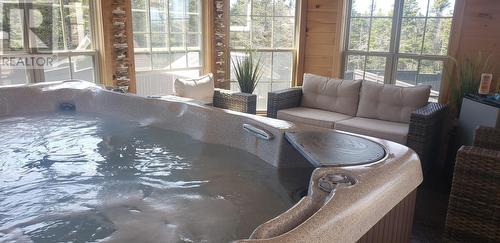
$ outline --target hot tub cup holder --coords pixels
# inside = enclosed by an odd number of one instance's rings
[[[348,187],[353,186],[357,182],[355,178],[349,175],[338,173],[334,173],[332,174],[328,174],[324,175],[318,179],[318,185],[320,189],[328,193],[330,193],[335,190],[339,187]]]

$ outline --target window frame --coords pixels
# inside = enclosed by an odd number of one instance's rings
[[[301,0],[295,0],[294,15],[275,15],[275,8],[274,1],[269,1],[273,6],[272,15],[268,15],[254,14],[254,0],[247,0],[250,6],[245,16],[240,14],[236,15],[229,13],[229,18],[234,17],[245,17],[250,25],[245,25],[235,26],[239,31],[246,30],[249,32],[249,47],[257,53],[260,54],[270,54],[270,61],[271,65],[270,72],[271,76],[269,80],[265,80],[262,78],[257,86],[261,84],[269,84],[271,92],[273,84],[283,84],[287,83],[291,88],[293,85],[297,68],[297,56],[298,48],[297,37],[298,33],[297,26],[299,22],[300,10],[299,5]],[[252,23],[254,18],[269,18],[271,21],[271,47],[253,47],[252,37]],[[294,20],[292,43],[292,47],[274,47],[274,33],[275,35],[274,26],[275,20],[280,18],[293,18]],[[274,79],[272,76],[274,65],[274,53],[290,53],[292,58],[291,63],[291,71],[290,80]],[[230,37],[229,44],[230,57],[232,53],[243,53],[247,49],[240,47],[233,47]],[[230,80],[231,86],[237,85],[237,81],[232,78],[232,65],[231,63],[230,72]],[[231,25],[229,20],[229,35],[235,31],[231,31]],[[232,56],[229,61],[232,63]],[[261,108],[257,111],[263,111]]]
[[[63,50],[40,51],[36,48],[31,47],[33,39],[32,38],[28,26],[30,14],[29,15],[30,8],[28,7],[34,3],[20,1],[17,4],[23,13],[22,20],[22,25],[23,47],[21,50],[9,51],[4,51],[0,52],[0,58],[5,56],[20,55],[22,56],[27,55],[39,56],[54,55],[59,58],[67,58],[69,67],[69,79],[75,79],[74,74],[77,68],[72,61],[72,57],[85,56],[92,58],[93,80],[94,83],[100,83],[100,77],[99,62],[96,45],[98,44],[96,23],[97,23],[95,12],[96,6],[96,1],[88,1],[89,15],[89,25],[91,36],[91,48],[88,50],[80,50],[76,51],[67,49]],[[25,71],[27,83],[38,83],[46,81],[45,74],[46,66],[42,69],[25,68]],[[60,20],[62,29],[67,29],[67,24],[63,17]],[[64,4],[63,0],[59,0],[57,4],[62,10]],[[63,32],[63,41],[64,46],[67,47],[67,40],[64,36],[67,33]]]
[[[448,48],[446,55],[436,55],[424,54],[423,52],[426,39],[427,25],[429,19],[451,19],[452,23],[455,15],[455,10],[452,16],[429,16],[431,0],[427,0],[427,7],[425,16],[417,16],[405,17],[403,12],[404,6],[404,0],[394,0],[394,6],[393,10],[390,42],[388,52],[372,52],[369,50],[372,26],[372,20],[378,18],[390,18],[388,17],[379,17],[373,15],[374,11],[373,7],[375,0],[371,0],[372,6],[370,16],[352,16],[353,0],[348,0],[347,10],[345,19],[344,42],[342,60],[342,77],[344,78],[347,71],[348,61],[349,56],[365,56],[363,67],[363,78],[365,80],[367,57],[386,57],[384,84],[396,84],[396,77],[398,70],[398,65],[399,59],[409,58],[417,61],[417,66],[415,82],[418,82],[421,68],[422,61],[439,61],[443,62],[442,73],[444,73],[444,66],[448,59],[452,33],[448,37]],[[404,53],[400,52],[400,47],[403,18],[425,19],[424,30],[420,50],[420,54]],[[363,18],[370,19],[368,43],[367,51],[353,50],[349,50],[351,18]],[[442,77],[439,85],[442,85]]]
[[[196,70],[201,75],[204,69],[204,50],[203,39],[205,35],[203,27],[203,0],[198,0],[199,12],[195,13],[189,11],[188,7],[189,1],[185,1],[185,11],[182,13],[187,16],[187,20],[192,15],[198,15],[200,21],[198,27],[198,32],[192,32],[187,29],[182,32],[171,32],[171,10],[168,6],[166,9],[167,20],[166,27],[167,31],[164,32],[152,31],[151,12],[151,0],[146,0],[146,4],[145,9],[139,9],[131,8],[133,22],[133,18],[134,12],[142,12],[146,13],[146,18],[147,24],[146,31],[139,31],[137,32],[132,29],[132,35],[139,34],[146,35],[148,44],[146,48],[137,48],[133,47],[134,51],[134,55],[149,55],[149,68],[146,69],[142,68],[138,69],[136,65],[136,73],[141,73],[159,71],[177,72],[178,71],[192,71]],[[155,54],[169,54],[169,60],[172,65],[172,55],[177,54],[178,53],[186,53],[186,67],[180,68],[155,68],[155,65],[153,61]],[[154,34],[164,35],[168,36],[167,41],[167,47],[162,50],[159,48],[154,48],[152,44],[152,38]],[[184,37],[183,47],[173,47],[170,45],[171,41],[171,34],[182,34]],[[190,67],[189,64],[188,56],[190,52],[195,52],[199,53],[199,65],[195,67]],[[194,48],[187,46],[189,34],[195,34],[199,36],[199,48]],[[169,5],[171,0],[166,0],[166,4]]]

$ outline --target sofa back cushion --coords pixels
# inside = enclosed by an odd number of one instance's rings
[[[301,106],[306,107],[342,113],[351,116],[355,116],[357,110],[359,98],[359,92],[361,84],[361,81],[357,80],[343,80],[311,74],[305,73],[304,76],[302,89],[303,93],[301,101]]]
[[[209,104],[213,103],[214,87],[213,74],[209,74],[207,75],[193,79],[179,79],[179,78],[174,81],[174,95],[181,97],[190,98],[196,100],[202,101]]]
[[[360,99],[356,117],[372,118],[376,119],[397,122],[409,123],[411,114],[413,112],[417,109],[426,105],[429,98],[431,86],[427,85],[421,85],[413,87],[400,87],[393,85],[387,85],[379,84],[369,81],[363,81],[360,93]]]

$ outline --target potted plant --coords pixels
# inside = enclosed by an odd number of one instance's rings
[[[252,94],[254,91],[262,76],[262,68],[261,57],[256,57],[255,51],[250,49],[246,49],[242,57],[237,57],[232,59],[232,63],[235,75],[241,92],[244,93]]]
[[[477,56],[472,58],[468,57],[464,57],[457,59],[450,57],[451,65],[447,69],[447,77],[450,87],[450,96],[449,103],[457,118],[459,116],[463,97],[467,94],[472,93],[477,93],[480,84],[481,74],[484,73],[491,73],[493,67],[490,62],[490,55],[485,56],[480,52]]]

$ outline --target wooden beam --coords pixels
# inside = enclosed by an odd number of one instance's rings
[[[215,87],[217,88],[230,89],[230,61],[229,34],[230,30],[229,25],[229,0],[213,0],[212,5],[212,14],[213,18],[209,22],[211,26],[209,26],[211,36],[205,37],[208,39],[206,43],[207,48],[211,49],[211,58],[206,60],[211,62],[210,66],[215,80]]]
[[[298,16],[298,24],[296,28],[296,33],[297,37],[296,39],[297,53],[296,62],[295,60],[296,66],[296,71],[294,75],[293,82],[293,86],[297,86],[302,85],[302,80],[305,68],[305,64],[306,58],[305,56],[306,52],[306,45],[307,39],[306,41],[307,31],[307,12],[308,0],[299,0],[298,8],[297,12]]]
[[[110,33],[112,27],[109,21],[111,12],[107,11],[104,11],[104,9],[111,9],[111,5],[112,1],[102,0],[96,0],[95,5],[95,31],[96,35],[95,40],[97,41],[96,45],[96,49],[98,58],[99,72],[100,83],[105,86],[114,86],[112,75],[112,50],[109,45],[111,36],[107,33]]]
[[[203,63],[203,74],[214,73],[216,72],[215,67],[215,56],[214,44],[215,44],[214,40],[215,36],[214,29],[214,17],[215,15],[214,0],[202,0],[203,20]]]
[[[117,87],[117,82],[114,75],[120,62],[116,59],[114,45],[116,41],[114,37],[113,19],[114,17],[112,12],[116,6],[115,6],[114,1],[104,0],[96,0],[96,18],[97,48],[100,71],[100,80],[103,85]],[[127,48],[127,55],[126,62],[128,66],[129,88],[129,92],[136,93],[136,87],[134,53],[133,38],[132,21],[131,0],[123,0],[123,4],[119,7],[125,11],[125,29]]]

